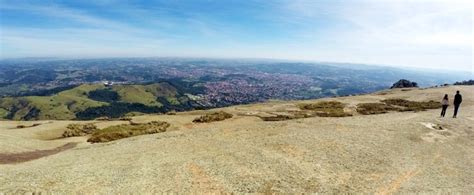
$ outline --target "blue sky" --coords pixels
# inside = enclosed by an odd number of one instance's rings
[[[473,26],[473,4],[468,0],[419,0],[415,1],[401,0],[256,0],[182,0],[142,1],[96,0],[40,1],[0,0],[0,58],[35,57],[57,57],[80,58],[113,57],[157,57],[161,56],[239,58],[260,58],[382,64],[399,66],[473,71],[472,32]]]

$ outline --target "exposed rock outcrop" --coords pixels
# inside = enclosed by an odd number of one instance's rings
[[[418,87],[418,84],[416,82],[412,82],[408,80],[404,79],[402,79],[398,81],[392,85],[391,89],[396,88],[407,88]]]

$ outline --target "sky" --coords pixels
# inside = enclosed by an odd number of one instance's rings
[[[45,57],[84,58],[119,57],[199,57],[222,58],[258,58],[329,62],[360,63],[391,66],[457,70],[474,72],[473,63],[473,3],[469,0],[211,0],[66,0],[62,1],[38,0],[0,0],[0,58]]]

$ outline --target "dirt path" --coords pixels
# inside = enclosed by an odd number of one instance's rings
[[[59,147],[53,149],[45,150],[37,150],[29,152],[15,153],[0,153],[0,164],[12,164],[24,162],[37,159],[48,156],[53,155],[66,150],[74,148],[77,144],[78,143],[73,143],[71,142]]]

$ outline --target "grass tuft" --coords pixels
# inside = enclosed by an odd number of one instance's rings
[[[70,124],[67,126],[67,130],[63,132],[62,137],[67,137],[84,136],[90,134],[99,129],[94,125],[95,124],[89,123],[87,124]]]
[[[160,121],[153,121],[148,123],[141,123],[125,124],[113,126],[103,129],[95,131],[92,135],[87,141],[92,143],[107,142],[120,139],[141,135],[148,134],[152,134],[156,133],[165,132],[170,125],[169,123]]]
[[[424,111],[428,109],[436,109],[441,107],[441,103],[434,101],[424,101],[420,102],[407,100],[398,98],[390,98],[392,99],[387,99],[380,101],[383,103],[362,103],[357,105],[357,112],[364,115],[377,114],[381,114],[386,113],[390,111],[397,111],[401,112],[410,111]]]
[[[358,113],[365,115],[377,114],[381,114],[386,113],[390,111],[397,111],[400,109],[383,103],[361,103],[357,105],[357,109],[356,109]]]
[[[31,125],[18,125],[15,127],[19,129],[24,128],[28,128],[38,126],[42,124],[36,123],[35,123]]]
[[[306,110],[313,111],[316,116],[323,117],[343,117],[352,116],[352,114],[344,112],[344,110],[345,104],[337,101],[321,101],[323,102],[311,103],[303,103],[298,105],[298,107],[302,110]]]
[[[441,104],[439,102],[433,101],[424,101],[420,102],[407,100],[404,99],[394,98],[392,99],[386,99],[381,101],[387,104],[387,105],[404,107],[399,110],[400,111],[424,111],[428,109],[436,109],[441,108]]]
[[[234,117],[233,116],[232,114],[222,111],[218,111],[220,112],[215,112],[206,114],[197,118],[193,120],[193,122],[198,123],[207,123],[217,121],[221,121],[230,118]]]

